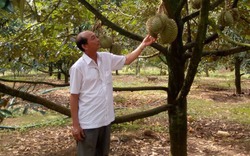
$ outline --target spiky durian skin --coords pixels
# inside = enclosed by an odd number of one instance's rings
[[[100,43],[101,48],[111,48],[112,44],[112,38],[105,35],[102,35],[99,37]]]
[[[120,55],[122,50],[122,49],[121,45],[117,43],[113,43],[111,47],[111,48],[110,52],[114,54]]]
[[[152,36],[155,37],[157,37],[158,34],[163,30],[164,26],[164,25],[161,20],[161,18],[157,15],[151,17],[147,20],[146,25],[147,32]]]
[[[234,23],[234,19],[232,15],[229,11],[222,11],[219,16],[218,19],[218,23],[223,26],[230,26]]]
[[[172,19],[168,19],[166,22],[165,26],[163,30],[160,34],[160,42],[164,44],[168,43],[172,43],[176,38],[178,34],[178,28],[176,22]]]

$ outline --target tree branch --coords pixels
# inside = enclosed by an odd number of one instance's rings
[[[175,14],[181,15],[181,12],[183,8],[187,2],[187,0],[180,0],[177,8]]]
[[[209,19],[209,23],[212,28],[218,33],[216,34],[219,34],[222,38],[230,43],[234,44],[234,45],[250,47],[250,44],[246,43],[243,43],[235,41],[228,36],[224,35],[221,30],[217,27],[214,21],[210,20]]]
[[[204,43],[207,44],[213,41],[219,37],[217,33],[215,33],[213,34],[206,39],[205,39]],[[196,12],[195,12],[191,14],[190,15],[183,18],[183,22],[186,22],[199,15],[199,11],[198,11]],[[215,1],[212,5],[211,3],[210,10],[212,10],[217,7],[217,6],[223,2],[223,0],[219,0]],[[184,46],[184,50],[186,50],[194,47],[195,43],[196,42],[189,42]],[[225,27],[220,27],[221,32],[224,28]]]
[[[0,81],[9,82],[17,83],[21,83],[36,84],[42,84],[49,85],[55,87],[65,87],[70,85],[68,83],[64,84],[58,84],[46,82],[38,81],[31,81],[17,80],[9,80],[0,78]]]
[[[153,109],[141,112],[139,112],[127,115],[121,116],[115,118],[115,121],[112,122],[112,124],[116,124],[121,123],[133,121],[144,118],[152,116],[160,113],[167,110],[171,109],[172,105],[168,104],[166,105],[164,105],[154,108]]]
[[[198,16],[200,12],[200,11],[201,10],[197,11],[187,16],[182,19],[184,23]],[[225,1],[223,0],[218,0],[216,1],[210,5],[210,10],[213,10],[214,9],[222,3]]]
[[[154,54],[148,55],[140,56],[137,58],[151,58],[156,56],[160,54],[160,52],[155,52]]]
[[[67,108],[50,101],[44,98],[42,98],[38,96],[33,95],[25,92],[14,89],[5,85],[1,83],[0,84],[0,92],[13,96],[21,98],[24,100],[25,100],[40,104],[50,109],[60,113],[67,116],[71,116],[70,114],[70,110]]]
[[[168,92],[168,88],[167,87],[155,86],[149,86],[147,87],[114,87],[113,90],[116,91],[131,91],[131,92],[135,91],[150,90],[162,90]]]
[[[192,84],[197,71],[198,65],[200,61],[204,44],[205,37],[207,30],[208,20],[209,6],[210,0],[202,0],[201,4],[202,2],[200,13],[200,19],[198,27],[198,31],[195,42],[196,43],[194,47],[193,54],[191,57],[190,63],[188,67],[188,69],[184,83],[178,96],[177,99],[182,99],[187,96]]]
[[[232,8],[236,8],[238,3],[238,0],[234,0],[232,6]]]
[[[250,47],[234,47],[234,48],[223,50],[206,51],[204,51],[202,53],[202,57],[209,56],[209,55],[218,56],[225,56],[232,55],[237,53],[244,52],[250,50]],[[192,53],[186,53],[185,56],[186,58],[190,58],[192,55]]]
[[[91,5],[86,1],[84,0],[77,0],[81,3],[90,11],[99,19],[101,20],[103,25],[105,25],[118,32],[122,35],[127,37],[138,41],[142,41],[143,39],[144,38],[140,36],[132,33],[123,29],[110,21],[105,17]],[[154,43],[152,44],[151,45],[151,46],[158,50],[159,50],[159,51],[164,53],[165,49],[164,47],[159,44],[155,43]]]
[[[225,50],[209,51],[204,51],[202,54],[202,56],[214,55],[217,56],[226,56],[238,53],[243,52],[250,50],[250,47],[237,47],[233,48]]]

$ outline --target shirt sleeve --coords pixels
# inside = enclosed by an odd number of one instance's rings
[[[70,93],[73,94],[79,94],[80,92],[82,82],[83,78],[82,72],[77,68],[75,67],[71,67],[70,72],[69,70],[70,78]]]
[[[111,54],[112,61],[111,62],[111,66],[112,70],[119,70],[123,68],[126,60],[126,57],[122,55],[117,55]]]

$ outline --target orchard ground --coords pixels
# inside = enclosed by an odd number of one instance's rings
[[[232,156],[245,156],[250,155],[250,78],[242,79],[242,90],[245,94],[237,95],[236,96],[232,78],[224,77],[201,77],[197,76],[188,96],[188,155],[193,156],[201,156],[210,155],[219,156],[223,155]],[[36,113],[18,116],[11,118],[7,118],[0,124],[8,126],[19,126],[24,127],[30,124],[47,123],[31,128],[24,128],[16,130],[0,130],[0,140],[1,144],[0,151],[0,156],[21,156],[25,155],[40,156],[71,156],[75,155],[75,142],[71,135],[70,129],[71,127],[71,120],[54,112],[48,111],[47,115],[43,115]],[[112,125],[111,149],[110,156],[143,156],[154,155],[163,156],[169,154],[170,146],[170,141],[168,131],[168,116],[166,111],[154,116],[126,123]],[[114,92],[115,110],[117,116],[147,110],[166,103],[167,94],[163,91],[139,91],[131,92]],[[167,86],[167,76],[145,76],[123,75],[113,75],[114,86],[120,87],[149,86]],[[69,92],[67,87],[61,89],[52,91],[46,94],[39,95],[50,100],[68,107],[69,101]],[[36,91],[52,88],[49,86],[41,85],[36,87]],[[24,103],[27,101],[19,101]]]

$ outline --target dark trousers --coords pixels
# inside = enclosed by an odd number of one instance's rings
[[[77,156],[107,156],[109,152],[110,145],[110,141],[111,125],[107,125],[109,126],[106,126],[94,129],[85,129],[84,131],[85,135],[85,139],[81,141],[77,142]]]

